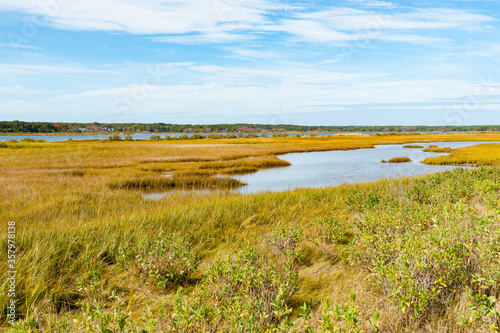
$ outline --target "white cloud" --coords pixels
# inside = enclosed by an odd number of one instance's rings
[[[263,32],[283,32],[299,37],[304,41],[323,42],[347,42],[360,39],[379,39],[415,43],[434,43],[443,39],[429,38],[428,36],[412,37],[416,31],[435,29],[479,30],[488,28],[487,24],[495,21],[492,17],[460,10],[434,8],[430,9],[402,9],[392,3],[374,0],[362,2],[363,10],[345,7],[330,7],[320,10],[294,7],[271,0],[132,0],[67,0],[51,1],[25,0],[0,0],[0,10],[16,10],[38,15],[44,15],[52,27],[71,30],[93,30],[148,35],[153,41],[170,43],[193,44],[207,43],[224,44],[242,42],[261,37]]]

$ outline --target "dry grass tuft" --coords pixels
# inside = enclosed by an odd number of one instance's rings
[[[412,160],[410,158],[406,157],[396,157],[388,160],[388,163],[405,163],[412,162]]]

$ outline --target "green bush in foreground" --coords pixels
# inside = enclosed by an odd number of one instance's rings
[[[366,209],[362,218],[358,219],[357,223],[360,233],[358,244],[359,257],[374,275],[376,283],[402,312],[404,320],[408,323],[422,323],[443,312],[455,303],[462,293],[471,293],[474,306],[481,309],[490,308],[499,292],[500,266],[500,232],[498,216],[495,212],[486,212],[479,204],[489,201],[482,198],[485,193],[477,189],[485,173],[489,174],[495,185],[499,178],[499,171],[482,169],[468,172],[458,171],[445,175],[437,175],[416,181],[406,197],[393,198],[385,198],[378,204]],[[488,312],[488,317],[477,309],[475,317],[480,323],[498,327],[500,320],[497,312]],[[475,206],[466,204],[475,199],[479,203]]]
[[[289,304],[291,298],[297,290],[298,268],[296,264],[297,255],[294,251],[297,244],[297,238],[293,234],[291,238],[284,239],[278,235],[272,242],[277,238],[281,240],[275,247],[276,252],[264,249],[252,248],[247,249],[238,254],[233,253],[223,259],[217,260],[211,264],[200,285],[191,293],[187,293],[181,290],[177,293],[172,318],[173,332],[258,332],[274,329],[283,328],[292,310]]]
[[[170,235],[168,236],[161,236],[156,240],[142,240],[137,246],[132,246],[122,247],[118,249],[119,257],[119,262],[123,265],[125,269],[134,269],[145,281],[149,278],[153,278],[158,287],[163,289],[188,282],[192,275],[197,270],[199,259],[197,253],[193,250],[192,245],[188,243],[177,235]]]

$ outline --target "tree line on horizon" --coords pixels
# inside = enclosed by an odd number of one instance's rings
[[[76,133],[123,132],[132,133],[137,132],[160,133],[180,133],[184,132],[193,133],[218,133],[241,132],[248,133],[255,132],[329,132],[334,133],[345,132],[437,132],[500,131],[500,125],[464,126],[305,126],[286,124],[223,124],[201,125],[188,125],[161,123],[96,123],[62,123],[40,122],[6,121],[0,121],[0,133]]]

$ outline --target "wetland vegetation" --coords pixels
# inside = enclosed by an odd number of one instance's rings
[[[8,142],[0,149],[1,220],[16,221],[18,249],[16,302],[19,320],[12,326],[6,324],[7,298],[0,299],[1,316],[6,328],[13,332],[398,332],[496,332],[500,324],[499,304],[500,290],[500,144],[485,144],[453,150],[449,155],[426,159],[425,164],[481,166],[470,170],[459,169],[433,175],[327,188],[247,195],[213,191],[208,196],[179,192],[160,200],[143,200],[143,190],[159,188],[226,188],[240,185],[228,176],[290,165],[276,156],[287,153],[372,148],[376,145],[470,141],[500,141],[500,134],[415,134],[403,135],[312,137],[272,137],[221,139],[126,141]],[[7,270],[7,254],[2,251],[2,277]],[[8,246],[5,232],[1,239],[3,249]],[[5,280],[1,284],[3,294],[9,287]]]

